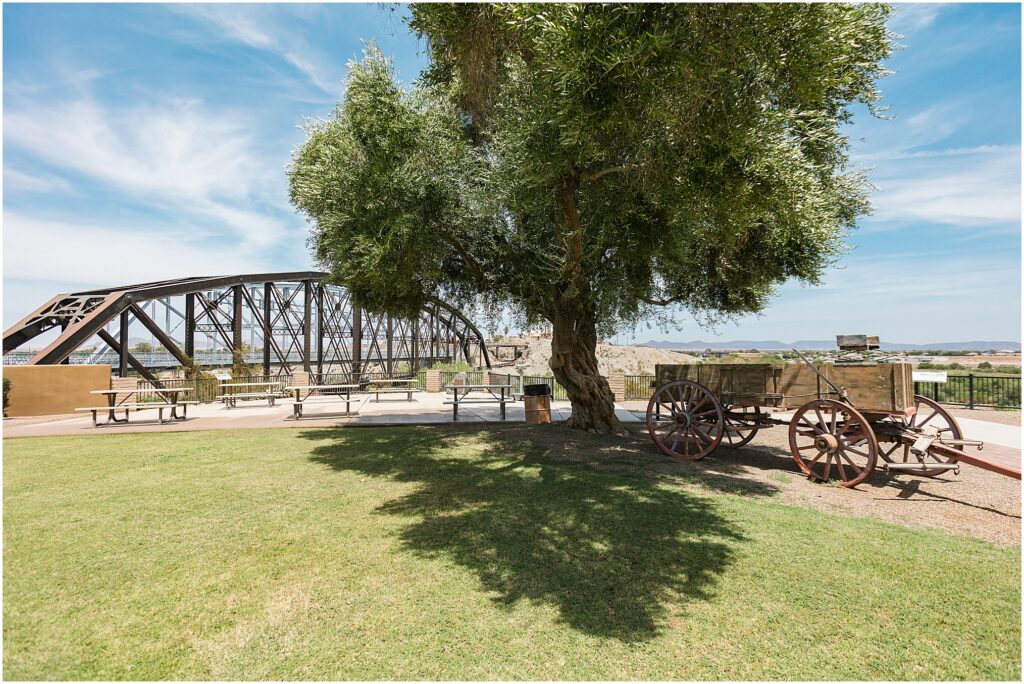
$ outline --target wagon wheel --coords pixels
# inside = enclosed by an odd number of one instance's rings
[[[760,425],[758,421],[761,415],[759,408],[756,408],[752,418],[744,417],[750,414],[741,414],[728,407],[723,407],[725,427],[722,447],[739,448],[750,442],[758,432]]]
[[[905,429],[915,431],[927,426],[938,428],[940,437],[950,439],[963,439],[961,430],[955,418],[936,402],[924,396],[914,395],[916,413],[909,418],[902,417],[885,419]],[[920,459],[910,452],[910,446],[897,441],[888,450],[882,449],[879,455],[888,463],[912,463],[916,461],[926,463],[930,461],[943,464],[957,462],[957,458],[949,458],[935,454],[930,447]],[[946,469],[926,469],[912,472],[916,475],[933,476],[945,473]]]
[[[850,405],[832,399],[813,400],[797,410],[790,423],[789,438],[792,455],[803,472],[819,481],[826,481],[836,476],[843,487],[852,487],[864,481],[871,473],[875,466],[878,454],[878,444],[872,428],[863,415]]]
[[[723,411],[720,404],[712,392],[702,385],[685,379],[665,384],[656,390],[648,405],[646,419],[647,428],[656,446],[665,454],[671,457],[684,460],[699,460],[714,451],[722,440],[724,429]]]

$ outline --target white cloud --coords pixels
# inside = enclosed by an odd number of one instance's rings
[[[910,3],[901,3],[894,6],[895,10],[893,18],[889,22],[889,29],[901,35],[913,34],[924,29],[933,23],[944,8],[942,4]]]
[[[807,287],[793,281],[785,285],[762,314],[745,316],[735,323],[704,330],[689,315],[679,315],[679,325],[667,332],[638,328],[635,336],[626,334],[625,339],[719,340],[742,339],[774,339],[790,342],[801,339],[827,340],[836,334],[853,333],[878,334],[884,342],[905,343],[976,340],[1020,340],[1020,288],[1021,268],[1014,255],[961,256],[931,249],[925,240],[919,252],[884,253],[843,259],[841,266],[827,270],[821,286]]]
[[[199,275],[258,272],[269,266],[252,253],[221,246],[213,246],[207,241],[190,239],[188,232],[181,225],[160,225],[147,227],[99,225],[82,221],[50,221],[14,212],[4,212],[3,267],[5,280],[46,281],[56,280],[88,286],[107,286]]]
[[[865,225],[890,227],[917,221],[965,227],[994,226],[1012,226],[1018,230],[1021,218],[1021,201],[1020,148],[1016,146],[984,146],[976,148],[915,153],[889,159],[882,168],[872,175],[872,181],[881,190],[873,195],[875,213]]]
[[[138,200],[162,208],[172,207],[186,217],[227,227],[242,244],[254,247],[268,247],[288,235],[277,218],[281,212],[254,210],[264,204],[263,197],[279,192],[284,180],[284,160],[268,159],[256,152],[255,143],[244,120],[228,113],[206,111],[198,102],[181,100],[128,107],[104,106],[85,95],[77,99],[43,105],[29,100],[9,107],[5,117],[5,144],[24,149],[50,165],[81,175],[117,190],[122,198]]]
[[[299,30],[281,30],[281,24],[276,14],[276,8],[266,5],[211,5],[185,4],[173,7],[175,11],[202,23],[213,29],[220,38],[272,53],[306,76],[309,81],[325,92],[335,95],[340,89],[341,74],[338,67],[309,45]]]
[[[70,193],[74,192],[72,185],[65,179],[49,174],[41,173],[29,174],[10,168],[4,168],[3,172],[4,192],[45,193],[53,192]]]

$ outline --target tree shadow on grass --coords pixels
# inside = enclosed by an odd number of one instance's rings
[[[670,607],[710,598],[717,578],[731,566],[744,535],[720,512],[714,500],[667,484],[664,476],[637,466],[651,455],[637,452],[635,439],[598,437],[553,426],[533,431],[521,427],[420,426],[400,429],[309,430],[301,435],[318,443],[309,458],[339,471],[351,471],[420,485],[413,492],[380,505],[378,513],[410,518],[400,535],[405,548],[430,557],[444,557],[474,572],[497,603],[510,606],[522,601],[554,606],[564,622],[583,633],[629,641],[641,641],[655,636]]]

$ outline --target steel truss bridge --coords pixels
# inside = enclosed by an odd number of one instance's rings
[[[353,304],[346,289],[324,283],[326,272],[297,272],[186,278],[58,295],[3,333],[4,362],[34,365],[69,363],[73,354],[81,362],[81,347],[98,338],[103,344],[89,357],[95,362],[113,356],[118,375],[127,377],[130,368],[151,381],[156,379],[151,369],[165,366],[168,355],[177,365],[189,371],[210,360],[215,365],[230,365],[236,357],[246,362],[258,361],[266,375],[303,370],[315,373],[340,373],[355,377],[370,373],[414,372],[437,361],[464,360],[477,367],[491,367],[484,336],[462,312],[441,300],[432,301],[414,320],[372,314]],[[129,334],[133,327],[148,332],[167,352],[141,359],[129,350]],[[17,349],[41,334],[60,328],[56,340],[27,358],[17,359]]]

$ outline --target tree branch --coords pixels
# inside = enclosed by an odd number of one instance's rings
[[[630,164],[614,167],[610,167],[594,172],[584,172],[580,174],[580,178],[584,180],[596,180],[606,175],[614,173],[621,173],[641,168],[643,164]]]
[[[482,284],[486,284],[488,280],[477,262],[473,259],[460,241],[452,235],[444,231],[439,231],[441,235],[458,254],[470,271],[480,280]]]
[[[684,298],[681,296],[664,299],[660,299],[656,300],[643,297],[639,298],[645,303],[656,306],[666,306],[671,304],[682,300]]]

